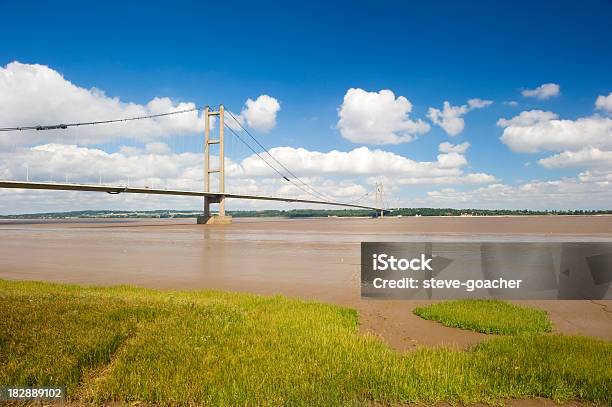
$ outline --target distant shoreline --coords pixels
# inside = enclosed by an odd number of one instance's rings
[[[562,210],[540,211],[533,210],[481,209],[425,208],[394,208],[385,212],[385,217],[514,217],[537,216],[612,216],[612,210]],[[19,219],[27,220],[44,219],[180,219],[195,218],[201,212],[195,211],[164,209],[160,210],[127,211],[123,210],[93,210],[13,214],[0,215],[0,219],[10,220]],[[325,218],[329,217],[342,218],[366,218],[375,216],[374,211],[349,209],[340,210],[300,209],[291,210],[250,210],[228,211],[228,214],[236,218]]]

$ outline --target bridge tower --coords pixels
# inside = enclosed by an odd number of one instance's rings
[[[225,166],[224,135],[224,106],[220,105],[218,111],[211,111],[208,106],[204,109],[205,128],[204,151],[204,192],[211,192],[211,179],[210,175],[215,173],[219,174],[218,179],[218,192],[221,194],[225,193]],[[217,197],[204,196],[203,215],[197,217],[197,224],[231,224],[231,216],[225,215],[225,195],[220,195]],[[217,168],[211,169],[210,164],[211,145],[219,145],[219,162]],[[216,116],[219,118],[218,129],[218,139],[211,139],[211,117]],[[212,216],[210,209],[211,203],[219,203],[219,209],[218,216]]]

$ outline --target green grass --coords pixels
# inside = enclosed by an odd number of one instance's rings
[[[339,405],[449,402],[454,403],[498,402],[504,398],[546,397],[560,401],[577,398],[603,404],[612,404],[612,343],[589,338],[552,335],[528,335],[494,338],[468,351],[424,348],[402,355],[393,351],[377,337],[359,334],[357,314],[352,309],[282,297],[268,297],[222,292],[180,292],[147,290],[126,287],[94,288],[26,282],[0,281],[0,385],[67,385],[69,398],[78,402],[141,402],[168,405]]]
[[[424,319],[437,321],[446,326],[460,328],[490,334],[499,334],[512,335],[528,333],[540,333],[552,331],[552,325],[545,311],[516,305],[498,300],[454,300],[436,303],[425,307],[416,308],[413,312]]]

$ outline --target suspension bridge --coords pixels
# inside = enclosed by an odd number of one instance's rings
[[[203,171],[204,179],[203,191],[146,187],[134,187],[129,185],[106,185],[101,182],[101,175],[99,184],[64,182],[41,182],[29,181],[29,175],[25,181],[0,179],[0,188],[40,190],[101,192],[114,195],[123,194],[141,194],[203,197],[203,213],[196,219],[199,224],[231,224],[231,217],[226,215],[225,204],[227,199],[238,199],[271,201],[335,206],[371,210],[378,216],[384,216],[382,184],[377,183],[375,193],[376,197],[374,206],[359,204],[361,200],[371,193],[366,194],[354,202],[341,202],[321,192],[299,177],[269,151],[241,122],[235,115],[220,105],[216,110],[209,107],[188,109],[158,114],[108,120],[57,124],[0,128],[1,132],[61,130],[84,126],[91,126],[160,118],[194,112],[203,111],[204,125],[204,136],[203,151],[204,167]],[[226,171],[225,167],[226,141],[226,129],[284,181],[304,193],[305,197],[274,196],[226,192]],[[212,168],[211,152],[212,146],[218,146],[218,166]],[[211,121],[214,117],[219,123],[215,138],[211,130]],[[218,204],[218,214],[214,216],[211,212],[211,204]],[[211,175],[218,176],[215,191],[211,182]],[[228,125],[226,118],[232,119],[232,125]]]

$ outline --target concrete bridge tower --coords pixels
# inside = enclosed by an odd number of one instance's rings
[[[224,129],[225,125],[224,120],[224,106],[220,105],[218,111],[211,111],[208,106],[204,109],[205,127],[204,154],[204,192],[211,192],[210,174],[218,174],[218,192],[221,194],[225,193],[225,170]],[[231,216],[225,215],[225,195],[220,195],[215,197],[205,196],[203,206],[203,215],[198,216],[197,221],[198,224],[231,224]],[[219,154],[218,167],[211,170],[210,163],[211,145],[218,145]],[[218,116],[218,139],[211,139],[210,134],[211,125],[210,121],[212,116]],[[213,216],[209,210],[212,203],[218,203],[219,207],[218,216]]]

